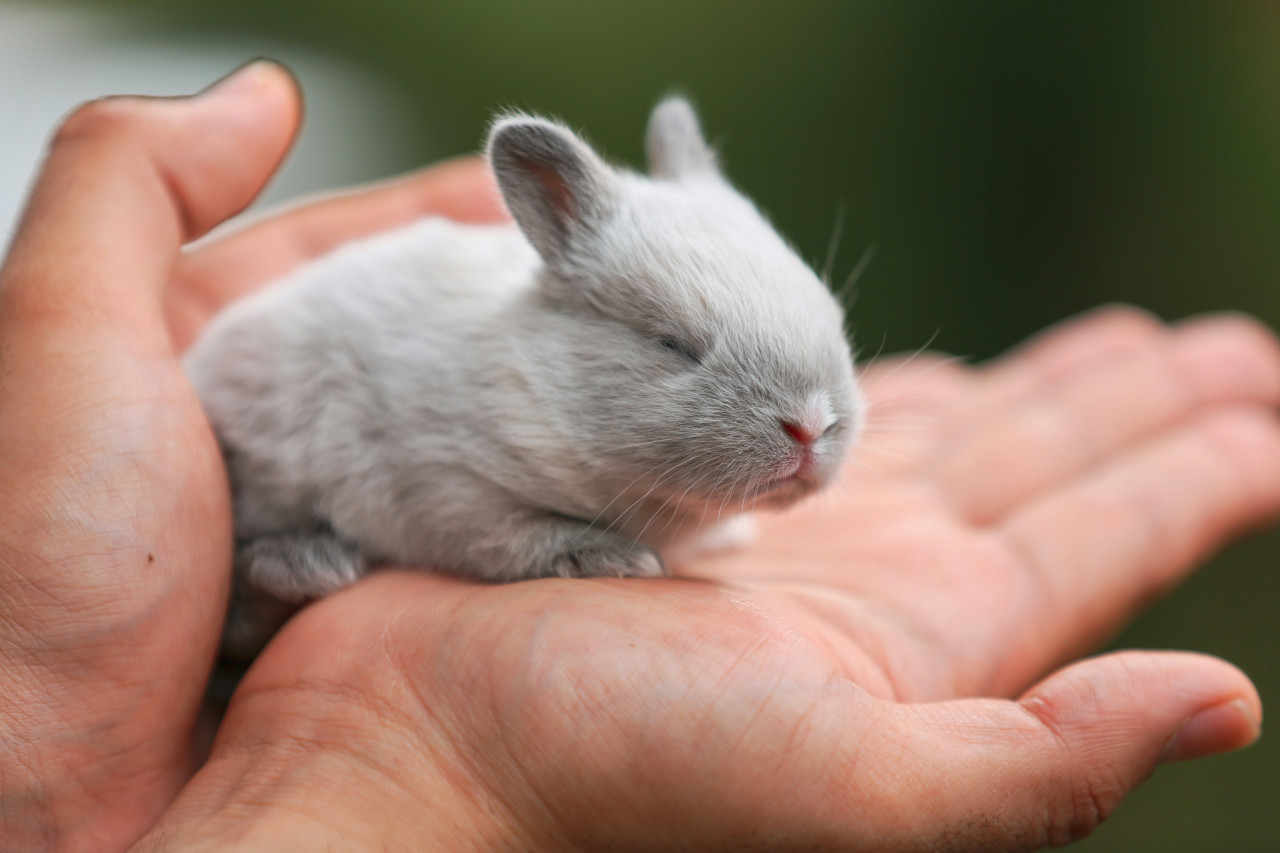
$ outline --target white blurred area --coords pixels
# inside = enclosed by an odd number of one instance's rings
[[[0,3],[0,246],[6,245],[51,132],[62,116],[80,102],[110,94],[176,95],[194,93],[250,59],[265,56],[284,62],[301,81],[306,95],[306,122],[301,139],[257,206],[386,176],[391,169],[402,167],[411,150],[422,150],[420,145],[410,146],[396,96],[373,76],[353,66],[308,51],[277,43],[212,39],[183,41],[148,35],[138,19],[125,14],[58,4],[36,5]]]

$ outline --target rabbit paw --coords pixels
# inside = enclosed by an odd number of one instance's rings
[[[659,554],[646,546],[630,542],[596,542],[568,549],[554,558],[550,574],[554,576],[582,578],[595,577],[629,577],[658,578],[667,576],[666,568]]]
[[[367,569],[366,559],[354,546],[329,531],[318,531],[263,537],[250,541],[239,548],[236,557],[236,574],[251,587],[286,602],[299,603],[311,598],[318,598],[350,585],[364,575]]]

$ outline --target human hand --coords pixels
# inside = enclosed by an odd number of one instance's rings
[[[832,492],[765,522],[762,538],[747,551],[700,561],[671,581],[549,580],[495,587],[412,573],[382,573],[304,610],[270,645],[239,688],[208,761],[160,823],[152,840],[215,848],[232,837],[249,850],[341,840],[354,847],[457,849],[677,849],[1022,850],[1086,836],[1159,763],[1235,749],[1257,737],[1261,708],[1248,678],[1222,661],[1193,654],[1122,652],[1052,670],[1099,643],[1222,542],[1280,510],[1280,433],[1272,410],[1280,396],[1280,352],[1269,332],[1241,318],[1206,318],[1168,328],[1137,312],[1111,309],[1073,322],[984,368],[971,368],[930,355],[872,365],[865,373],[874,419],[858,460]]]
[[[1257,699],[1246,679],[1223,663],[1192,656],[1110,656],[1060,672],[1016,702],[987,699],[1017,695],[1041,672],[1117,627],[1132,608],[1241,526],[1269,516],[1276,508],[1275,345],[1257,329],[1167,331],[1140,317],[1099,318],[1049,338],[1032,351],[981,372],[920,360],[868,380],[883,416],[908,430],[871,435],[861,457],[880,470],[854,474],[835,492],[773,521],[752,551],[686,568],[706,582],[543,581],[492,588],[410,573],[385,573],[305,610],[266,651],[238,693],[209,760],[142,846],[327,841],[407,847],[715,847],[1029,848],[1089,827],[1149,769],[1186,718],[1208,709],[1169,750],[1177,758],[1243,745],[1256,733]],[[422,186],[297,212],[177,257],[183,220],[194,234],[247,199],[277,157],[265,140],[291,134],[288,88],[259,76],[258,111],[174,121],[153,104],[110,104],[108,126],[80,137],[80,151],[129,153],[131,169],[85,168],[84,176],[124,175],[116,195],[76,196],[97,186],[55,154],[4,278],[2,328],[21,344],[15,361],[6,348],[3,427],[34,418],[125,376],[123,392],[64,412],[63,442],[21,430],[0,451],[31,466],[53,451],[83,466],[35,467],[30,504],[9,488],[5,498],[38,533],[53,520],[74,537],[5,535],[4,670],[27,707],[5,701],[4,819],[20,829],[81,821],[66,844],[106,850],[139,833],[188,773],[191,720],[220,618],[229,536],[221,471],[193,478],[214,493],[170,487],[160,464],[134,472],[153,444],[132,437],[136,412],[191,413],[184,384],[153,385],[146,367],[171,380],[172,346],[134,352],[167,313],[176,340],[187,340],[221,301],[345,237],[402,221],[424,206]],[[170,123],[188,132],[238,125],[251,143],[212,161],[199,135],[175,146],[161,132]],[[1030,401],[1077,400],[1060,424],[1093,441],[1074,455],[1042,453],[1055,424]],[[158,445],[178,473],[212,456],[203,423]],[[1110,522],[1145,488],[1157,496],[1132,517],[1170,528],[1147,553],[1138,527],[1095,528],[1091,512]],[[126,558],[154,541],[170,543],[185,578],[161,559],[154,583]],[[117,267],[72,251],[89,237],[106,244]],[[1168,385],[1143,379],[1168,372],[1194,389],[1179,402]],[[121,203],[151,184],[137,217],[118,216]],[[122,352],[123,372],[101,364],[103,353]],[[1128,353],[1101,368],[1088,352]],[[107,468],[97,480],[83,478],[85,460]],[[63,370],[30,358],[53,349]],[[68,564],[102,585],[84,590]],[[135,275],[142,257],[165,275]],[[90,282],[70,280],[87,268],[103,273]]]
[[[219,305],[342,241],[434,211],[466,220],[501,216],[496,197],[478,190],[484,167],[477,161],[455,163],[351,198],[334,197],[262,222],[192,252],[180,248],[248,204],[274,170],[295,134],[301,107],[289,76],[271,64],[256,64],[192,99],[109,99],[80,108],[60,128],[0,276],[0,722],[0,849],[123,849],[149,828],[197,766],[195,724],[225,611],[231,543],[229,499],[220,452],[175,356]]]

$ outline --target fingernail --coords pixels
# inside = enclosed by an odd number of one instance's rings
[[[1166,747],[1161,759],[1161,764],[1210,756],[1243,748],[1255,742],[1260,735],[1261,722],[1251,707],[1242,699],[1236,699],[1229,702],[1208,708],[1196,713],[1186,721]]]
[[[197,97],[211,97],[238,96],[258,89],[267,77],[284,69],[280,64],[268,59],[255,59],[238,68],[201,91]]]

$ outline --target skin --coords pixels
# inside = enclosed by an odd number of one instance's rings
[[[1160,762],[1216,754],[1254,741],[1262,714],[1252,683],[1228,663],[1198,654],[1126,651],[1073,663],[1227,541],[1280,512],[1280,346],[1253,320],[1221,315],[1168,326],[1132,309],[1106,309],[1056,327],[1000,360],[976,368],[928,354],[865,368],[873,418],[866,440],[837,487],[784,515],[766,518],[754,546],[683,566],[674,580],[547,580],[492,587],[413,572],[384,571],[301,612],[263,653],[240,686],[203,764],[195,726],[225,607],[231,545],[229,497],[217,448],[176,358],[219,306],[342,242],[431,212],[481,222],[503,216],[481,163],[460,160],[384,186],[303,206],[186,249],[180,248],[247,205],[282,158],[300,119],[297,89],[278,67],[258,63],[194,99],[102,101],[77,110],[59,130],[0,278],[0,818],[0,834],[14,849],[113,850],[441,849],[649,849],[1030,850],[1087,836]]]

